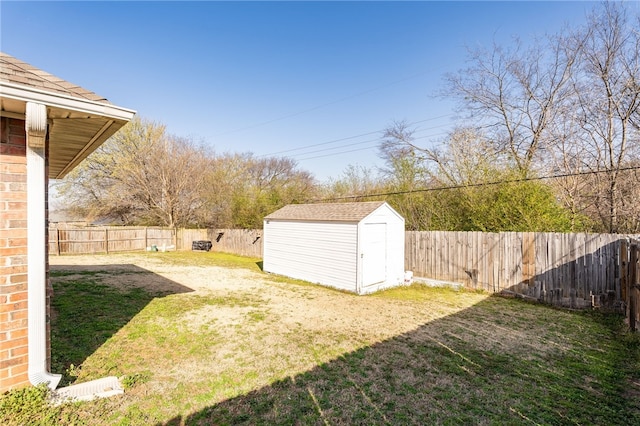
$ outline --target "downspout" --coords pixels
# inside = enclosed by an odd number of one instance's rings
[[[47,383],[50,389],[55,390],[61,379],[61,375],[49,373],[47,358],[46,279],[47,275],[46,266],[46,205],[45,144],[47,129],[47,111],[45,105],[27,101],[25,118],[26,122],[27,198],[27,231],[28,245],[27,249],[28,297],[28,376],[31,384],[36,385]]]
[[[363,259],[364,255],[362,247],[362,235],[361,222],[357,222],[356,225],[356,287],[355,289],[357,294],[361,294],[362,285],[362,281]]]

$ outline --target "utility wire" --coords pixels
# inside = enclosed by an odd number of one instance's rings
[[[287,156],[292,158],[298,156],[305,156],[311,154],[345,148],[364,144],[369,143],[375,142],[376,144],[371,147],[376,147],[379,141],[379,137],[374,139],[370,139],[363,141],[356,142],[345,144],[335,147],[324,148],[312,151],[308,151],[303,153],[295,154],[291,156]],[[335,153],[333,154],[327,154],[330,155],[336,155],[340,153]],[[365,149],[372,148],[369,147]]]
[[[326,157],[359,151],[362,151],[374,148],[378,148],[380,139],[371,139],[369,140],[343,145],[336,147],[327,148],[293,155],[289,157],[294,159],[298,161],[303,161],[313,159]],[[354,150],[342,151],[338,152],[330,153],[323,155],[309,157],[299,158],[295,158],[298,156],[302,156],[315,153],[329,151],[344,148],[346,147],[360,145],[366,143],[370,143],[372,142],[376,142],[375,144],[367,147]],[[432,134],[419,137],[412,138],[413,140],[417,140],[424,139],[445,135],[446,131]]]
[[[317,147],[348,140],[379,133],[381,131],[374,131],[356,135],[342,138],[329,141],[300,147],[261,155],[257,157],[264,157],[273,156],[281,154],[286,153],[303,150],[309,148]],[[300,155],[305,155],[308,153],[301,153]],[[335,148],[328,148],[331,149],[336,149],[341,147],[337,147]]]
[[[319,143],[307,145],[295,148],[259,155],[257,158],[273,156],[286,153],[304,150],[315,147],[328,145],[365,136],[376,134],[379,134],[386,129],[377,130],[360,134],[341,138]],[[422,123],[452,116],[456,114],[451,113],[429,118],[409,123],[408,126],[413,126]],[[416,132],[421,132],[439,128],[448,126],[448,124],[444,125],[439,125],[417,130]],[[305,155],[311,153],[301,153],[300,155]],[[342,146],[334,148],[335,149],[343,148]],[[423,139],[425,136],[415,139]]]
[[[297,159],[297,161],[305,161],[307,160],[321,158],[348,153],[368,150],[372,148],[374,148],[378,145],[373,145],[375,146],[371,146],[363,148],[359,148],[335,153],[331,153],[327,154],[304,158]]]
[[[404,82],[435,71],[444,68],[444,65],[431,70],[423,71],[401,79],[353,94],[322,104],[306,109],[265,121],[239,128],[230,130],[214,136],[221,136],[255,128],[297,116],[348,100],[354,98],[379,90]]]
[[[468,188],[488,186],[509,183],[516,183],[552,179],[577,176],[591,175],[611,172],[611,170],[601,170],[599,171],[594,171],[570,173],[561,174],[537,177],[522,178],[471,184],[443,186],[430,188],[423,188],[414,190],[398,191],[382,193],[378,193],[327,198],[323,199],[313,199],[307,201],[312,202],[334,201],[361,198],[386,196],[395,195],[403,195],[407,194],[427,192],[456,189]],[[633,166],[617,169],[616,171],[640,170],[640,166]]]

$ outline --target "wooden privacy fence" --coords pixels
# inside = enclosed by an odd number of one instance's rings
[[[262,257],[262,230],[222,229],[181,229],[146,227],[86,227],[65,229],[49,228],[49,253],[55,255],[109,253],[144,250],[155,245],[160,250],[167,247],[172,247],[178,250],[191,250],[192,242],[196,240],[211,240],[213,245],[213,250],[254,257]]]
[[[143,250],[154,245],[158,247],[175,245],[175,230],[171,229],[146,227],[142,228],[120,227],[89,227],[85,228],[67,228],[63,229],[49,228],[49,253],[57,255],[64,254],[88,254]]]
[[[579,308],[598,306],[627,311],[630,325],[640,324],[640,273],[638,269],[638,241],[621,235],[606,234],[519,233],[515,232],[495,233],[423,231],[408,231],[405,235],[405,269],[413,272],[414,276],[463,284],[467,288],[482,290],[494,293],[505,293],[557,305]],[[207,240],[212,242],[213,250],[260,258],[263,250],[262,230],[220,229],[178,229],[147,227],[88,227],[64,229],[50,228],[49,233],[49,254],[106,253],[143,250],[153,245],[159,248],[173,246],[178,250],[191,250],[193,240]]]
[[[179,250],[190,250],[192,246],[192,241],[203,240],[207,240],[212,242],[212,250],[252,257],[261,258],[263,250],[262,230],[228,229],[180,229],[177,234],[178,240],[177,246]]]
[[[551,304],[577,308],[600,306],[622,310],[624,303],[621,284],[628,278],[630,273],[624,262],[630,254],[629,238],[614,234],[580,234],[508,232],[501,233],[418,231],[410,231],[406,233],[405,267],[419,277],[462,283],[465,287],[533,299]]]

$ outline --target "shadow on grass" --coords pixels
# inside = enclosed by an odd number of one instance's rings
[[[289,377],[243,395],[229,399],[190,414],[177,416],[161,425],[212,425],[338,424],[361,425],[384,424],[579,424],[640,424],[640,401],[626,394],[629,376],[638,376],[638,340],[628,341],[618,335],[620,317],[608,317],[585,313],[570,313],[547,307],[494,297],[481,302],[472,307],[374,345],[348,353],[305,372]],[[523,340],[527,328],[534,328],[539,336],[530,342]],[[574,339],[584,334],[582,341]]]
[[[263,261],[260,261],[256,262],[256,264],[260,270],[260,271],[264,271],[263,266],[264,261],[263,263]]]
[[[137,266],[129,265],[97,265],[91,266],[61,265],[51,266],[50,274],[53,290],[51,301],[51,371],[63,374],[62,385],[72,383],[75,379],[73,369],[80,365],[113,335],[125,325],[155,298],[173,294],[192,292],[193,290]],[[102,280],[108,276],[111,282],[117,282],[119,286],[105,285]],[[112,279],[114,275],[118,276],[117,280]]]

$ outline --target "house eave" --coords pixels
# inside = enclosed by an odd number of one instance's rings
[[[24,120],[27,103],[41,104],[46,106],[49,125],[48,137],[49,141],[49,177],[55,179],[61,179],[99,146],[133,118],[135,111],[104,102],[90,100],[0,80],[1,115]]]
[[[0,81],[0,95],[5,98],[26,102],[31,102],[43,104],[51,108],[78,112],[93,116],[99,116],[127,122],[132,119],[136,111],[124,108],[108,103],[94,101],[43,90],[27,86],[4,81]]]

